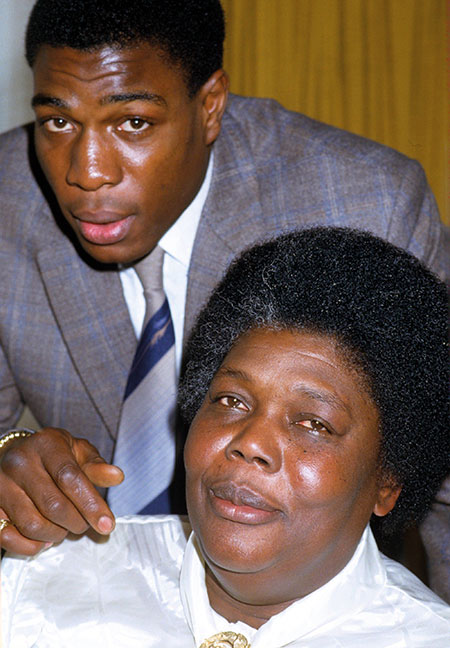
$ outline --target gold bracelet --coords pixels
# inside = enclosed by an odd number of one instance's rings
[[[0,451],[11,441],[20,438],[25,438],[33,435],[34,432],[27,430],[13,430],[4,436],[0,438]]]

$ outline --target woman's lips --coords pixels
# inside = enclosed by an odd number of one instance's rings
[[[122,241],[127,235],[134,219],[132,215],[123,217],[122,216],[100,213],[95,215],[77,216],[74,217],[77,227],[82,237],[89,242],[98,245],[110,245]]]
[[[280,515],[281,511],[266,500],[263,496],[252,490],[242,486],[237,486],[231,483],[215,485],[209,488],[209,497],[212,508],[216,515],[234,522],[253,525],[269,523]]]

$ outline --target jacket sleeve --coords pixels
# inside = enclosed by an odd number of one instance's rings
[[[23,410],[24,405],[10,369],[1,344],[0,345],[0,434],[15,426]]]
[[[428,184],[422,168],[418,163],[410,161],[408,172],[404,174],[394,206],[391,231],[390,230],[388,238],[393,244],[405,237],[399,235],[398,228],[407,229],[403,233],[409,241],[405,248],[419,258],[436,274],[444,281],[450,282],[450,269],[449,265],[450,251],[450,230],[441,222],[436,201]]]

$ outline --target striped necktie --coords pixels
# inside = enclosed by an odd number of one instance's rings
[[[113,462],[125,472],[125,482],[109,490],[108,502],[115,516],[137,513],[162,513],[170,511],[168,488],[173,478],[175,459],[175,444],[174,427],[176,395],[175,348],[174,330],[168,303],[163,287],[162,270],[164,251],[158,246],[134,267],[143,285],[146,302],[146,310],[143,328],[127,383]]]

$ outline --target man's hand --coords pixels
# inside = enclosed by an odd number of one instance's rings
[[[0,546],[17,554],[34,555],[45,545],[60,541],[70,532],[81,534],[90,526],[100,534],[108,535],[115,527],[115,519],[110,509],[95,487],[109,487],[121,483],[124,477],[123,472],[117,467],[106,463],[99,455],[95,447],[86,440],[72,437],[67,431],[55,428],[45,428],[36,434],[9,442],[0,453],[0,517],[12,521],[0,533]]]

